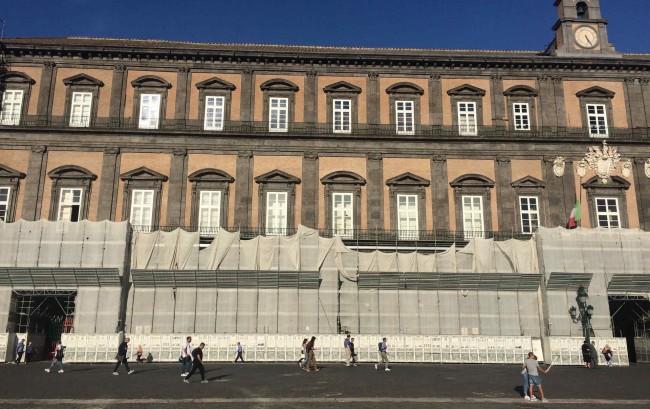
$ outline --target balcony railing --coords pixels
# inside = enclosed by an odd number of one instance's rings
[[[267,122],[224,121],[222,130],[205,129],[205,124],[198,120],[186,120],[160,119],[156,129],[142,128],[138,118],[113,118],[101,117],[88,119],[84,118],[83,125],[71,125],[70,117],[60,116],[44,116],[24,115],[17,118],[3,117],[0,127],[49,128],[77,128],[103,130],[115,129],[138,130],[145,132],[170,132],[181,131],[208,135],[233,134],[265,134],[274,137],[287,133],[293,135],[335,135],[342,138],[354,136],[396,136],[402,138],[444,138],[453,137],[478,139],[505,138],[521,139],[540,138],[595,138],[588,127],[581,128],[567,127],[540,127],[526,131],[513,130],[503,126],[477,126],[475,133],[461,132],[458,126],[427,125],[416,125],[408,135],[398,132],[394,124],[355,124],[350,131],[345,133],[335,132],[332,124],[318,123],[290,123],[286,132],[271,131]],[[650,139],[650,128],[609,128],[606,139]]]

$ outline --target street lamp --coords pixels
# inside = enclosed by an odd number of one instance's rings
[[[582,284],[577,291],[577,295],[576,300],[578,304],[578,309],[574,306],[570,307],[569,311],[572,321],[575,323],[581,322],[583,331],[583,335],[585,339],[585,342],[589,343],[590,339],[590,333],[591,325],[590,321],[594,310],[593,306],[587,305],[588,297],[588,293]]]

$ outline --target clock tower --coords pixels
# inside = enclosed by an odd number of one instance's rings
[[[601,16],[600,0],[555,0],[555,6],[558,11],[558,20],[553,27],[556,34],[554,40],[547,50],[549,54],[558,56],[577,57],[599,57],[620,58],[621,56],[608,41],[607,28],[608,21]]]

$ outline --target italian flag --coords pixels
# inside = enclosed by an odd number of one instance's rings
[[[574,229],[578,227],[577,222],[581,220],[581,204],[579,200],[578,200],[574,206],[571,212],[566,228],[569,229]]]

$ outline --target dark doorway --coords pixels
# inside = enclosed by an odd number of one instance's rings
[[[48,359],[54,347],[54,343],[60,339],[62,333],[72,332],[74,319],[76,291],[72,290],[14,290],[11,299],[12,313],[8,328],[11,332],[28,334],[28,341],[32,342],[36,351],[34,360],[43,359]]]
[[[646,297],[640,296],[623,296],[609,295],[610,316],[612,317],[612,325],[614,336],[619,337],[625,337],[627,342],[629,358],[630,362],[637,362],[634,341],[635,336],[645,336],[637,333],[640,324],[645,319],[647,320],[650,309],[650,302]]]

